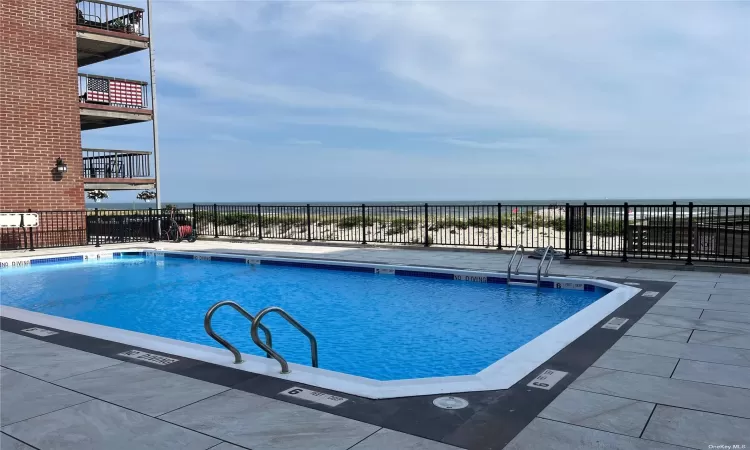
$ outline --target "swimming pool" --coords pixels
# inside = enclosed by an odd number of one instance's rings
[[[504,275],[444,270],[262,258],[151,251],[76,256],[66,260],[40,261],[1,271],[2,286],[1,304],[35,312],[222,349],[227,362],[232,355],[206,334],[202,319],[210,306],[221,300],[235,300],[253,315],[267,306],[281,306],[317,337],[321,369],[384,382],[432,378],[455,379],[480,373],[569,320],[610,292],[611,287],[588,281],[584,283],[545,281],[545,287],[506,285]],[[288,360],[301,365],[310,365],[310,347],[306,338],[279,317],[269,314],[262,322],[273,332],[274,348]],[[228,307],[214,315],[214,329],[245,354],[261,357],[265,354],[250,340],[248,321]],[[547,351],[558,351],[559,339],[542,343]],[[565,337],[567,344],[578,336]]]

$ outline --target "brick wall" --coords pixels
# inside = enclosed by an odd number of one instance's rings
[[[79,108],[77,100],[77,68],[75,22],[75,0],[0,0],[0,101],[0,211],[84,209]],[[52,174],[57,157],[62,157],[68,166],[68,172],[61,178]]]

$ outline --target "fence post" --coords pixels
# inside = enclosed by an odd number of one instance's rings
[[[95,207],[95,222],[96,226],[94,228],[96,236],[95,237],[95,247],[100,247],[100,233],[101,227],[99,209]],[[154,241],[149,241],[152,242]]]
[[[366,237],[366,206],[364,203],[361,205],[362,219],[362,228],[361,226],[362,234],[362,243],[363,245],[367,244]]]
[[[23,244],[23,249],[25,249],[28,247],[28,243],[27,230],[24,221],[24,216],[22,213],[19,226],[22,230],[24,243]]]
[[[147,226],[148,234],[148,239],[149,237],[148,243],[154,243],[154,227],[153,212],[153,208],[149,207],[148,216],[148,228]],[[99,238],[97,232],[97,247],[99,246],[98,243]],[[97,217],[98,215],[98,209],[97,211]],[[97,218],[97,223],[98,221],[98,216]]]
[[[587,225],[588,213],[588,209],[587,204],[585,201],[583,204],[583,222],[582,226],[583,232],[583,236],[582,240],[583,244],[582,254],[585,255],[587,254],[587,250],[588,230]]]
[[[196,208],[196,204],[192,204],[192,231],[194,236],[197,237],[198,233],[197,232],[197,227]]]
[[[119,221],[119,228],[120,242],[123,243],[125,242],[125,236],[124,215],[120,214],[118,217]]]
[[[35,251],[34,246],[34,242],[33,238],[34,232],[34,228],[32,227],[28,227],[30,228],[29,235],[29,242],[30,246],[29,251]],[[29,212],[33,212],[30,208],[26,211]],[[41,221],[40,222],[39,220],[37,225],[38,227]]]
[[[622,262],[628,262],[627,255],[627,248],[629,229],[629,209],[628,204],[626,201],[624,204],[624,216],[623,239],[623,249]]]
[[[311,207],[309,203],[306,206],[306,210],[307,230],[307,241],[310,242],[312,241],[311,234]]]
[[[262,212],[260,203],[257,206],[258,226],[258,232],[259,240],[263,240],[262,225],[262,217],[261,212]]]
[[[676,235],[677,231],[676,224],[676,218],[677,204],[675,200],[673,203],[672,226],[672,240],[671,247],[672,245],[671,254],[672,259],[676,258]]]
[[[566,202],[565,207],[565,255],[564,259],[570,259],[570,251],[571,229],[571,221],[570,204]]]
[[[31,244],[30,251],[33,251],[33,227],[28,227],[29,234],[29,238],[27,238],[27,227],[25,226],[24,217],[23,213],[22,212],[19,226],[21,227],[24,237],[24,248],[27,248],[27,244],[29,244],[29,240],[27,239],[30,239]],[[31,212],[31,208],[27,211]]]
[[[689,206],[688,229],[688,249],[687,260],[686,265],[692,265],[692,258],[693,236],[693,202],[689,202]]]
[[[501,203],[497,203],[497,217],[498,239],[498,243],[497,248],[498,250],[502,250],[502,219],[501,215],[502,207]]]
[[[29,251],[35,251],[34,244],[34,227],[29,227],[30,230],[29,235],[29,244],[30,246]]]
[[[218,216],[217,205],[215,202],[213,206],[214,224],[215,238],[219,238],[218,223]]]
[[[428,212],[428,203],[425,203],[424,208],[425,206],[424,215],[425,222],[424,227],[425,231],[424,238],[424,247],[429,247],[429,228],[428,223],[429,219]]]

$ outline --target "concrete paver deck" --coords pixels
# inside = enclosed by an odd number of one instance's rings
[[[506,447],[513,449],[552,448],[705,449],[712,445],[745,445],[750,448],[750,330],[750,275],[558,264],[554,262],[550,274],[667,281],[677,284],[613,346],[551,403]],[[312,409],[166,373],[2,331],[0,338],[2,386],[2,448],[96,448],[295,449],[334,448],[361,450],[380,449],[448,450],[456,447]],[[205,240],[190,244],[157,244],[154,248],[314,258],[460,268],[504,272],[510,255],[502,253],[472,253],[370,248],[350,248],[273,244],[252,244]],[[38,250],[33,256],[95,249],[93,248]],[[521,271],[535,272],[537,261],[524,259]],[[137,247],[131,244],[102,247],[101,251]],[[20,256],[11,252],[3,257]]]

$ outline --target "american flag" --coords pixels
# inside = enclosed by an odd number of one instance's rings
[[[142,85],[136,83],[98,78],[91,77],[87,79],[87,85],[86,100],[90,102],[96,102],[107,103],[114,106],[139,107],[143,107]]]

